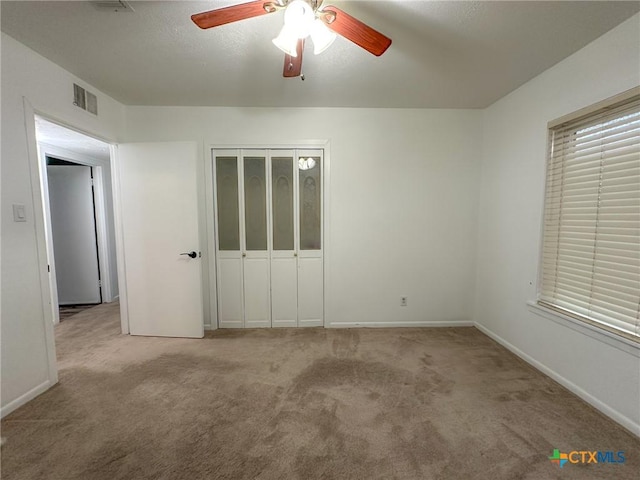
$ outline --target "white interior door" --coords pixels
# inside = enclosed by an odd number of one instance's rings
[[[203,337],[203,314],[200,258],[199,253],[197,186],[197,144],[193,142],[172,142],[166,143],[119,144],[117,159],[120,189],[120,202],[129,325],[131,335],[186,337]],[[195,251],[195,259],[185,254]]]
[[[101,303],[101,295],[93,193],[91,170],[89,166],[65,164],[66,165],[47,165],[47,174],[52,233],[58,301],[59,305],[92,304]]]

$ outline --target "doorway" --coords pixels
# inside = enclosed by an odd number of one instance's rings
[[[222,328],[240,328],[320,326],[324,325],[323,219],[323,149],[213,149],[213,169],[218,325]]]
[[[110,146],[106,143],[62,126],[36,115],[36,132],[45,229],[45,235],[53,322],[57,323],[92,306],[118,299],[111,179]]]

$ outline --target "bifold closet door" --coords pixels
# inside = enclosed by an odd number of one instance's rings
[[[216,211],[218,315],[220,328],[233,328],[323,326],[322,166],[322,150],[246,149],[230,150],[214,150],[214,176]]]
[[[295,211],[296,207],[295,196],[294,155],[293,151],[278,150],[271,153],[271,186],[272,232],[271,277],[272,327],[294,327],[298,325],[297,318],[297,262],[295,224]]]
[[[236,150],[220,150],[215,152],[214,172],[216,192],[217,234],[217,278],[219,326],[229,328],[271,327],[270,298],[270,274],[267,201],[268,197],[267,164],[266,152],[257,150],[246,151]]]

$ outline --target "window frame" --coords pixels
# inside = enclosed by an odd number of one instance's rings
[[[613,110],[618,108],[624,103],[637,101],[636,97],[640,96],[640,85],[619,94],[548,122],[545,161],[545,177],[542,203],[539,252],[538,257],[538,271],[536,289],[536,300],[527,302],[528,308],[531,312],[565,325],[595,338],[599,339],[640,356],[640,336],[629,333],[607,324],[570,311],[541,299],[543,287],[544,240],[548,182],[549,182],[548,173],[553,140],[555,131],[569,125],[596,115],[606,115],[607,110]]]

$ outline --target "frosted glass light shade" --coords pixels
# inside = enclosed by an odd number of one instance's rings
[[[312,8],[305,0],[293,0],[287,7],[285,10],[284,19],[284,24],[292,30],[299,39],[306,38],[309,34],[315,18]]]
[[[317,18],[312,24],[310,30],[310,35],[314,45],[314,54],[317,55],[329,48],[336,38],[336,33],[330,30],[323,21]]]
[[[297,46],[298,38],[295,32],[286,24],[285,24],[281,30],[277,37],[272,40],[273,44],[285,53],[293,57],[297,57]]]

